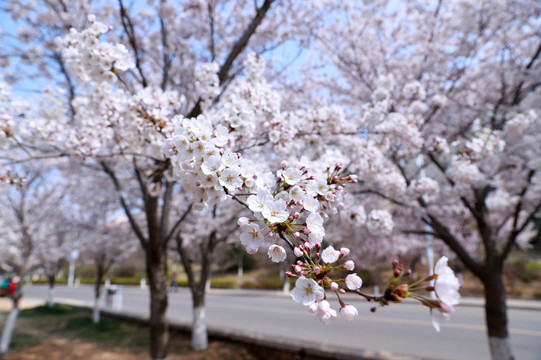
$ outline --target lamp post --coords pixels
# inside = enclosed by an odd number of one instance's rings
[[[425,243],[427,260],[428,270],[428,276],[432,276],[434,268],[434,257],[432,245],[432,241],[433,237],[430,233],[432,232],[432,227],[428,223],[425,227],[427,233],[425,239],[426,239]],[[424,178],[425,176],[424,161],[423,157],[420,153],[416,159],[416,164],[419,168],[419,178]],[[431,291],[430,296],[433,300],[435,297],[435,292]],[[434,280],[430,280],[430,286],[433,287],[434,285]]]
[[[69,262],[69,267],[68,284],[66,284],[70,287],[73,287],[74,281],[75,263],[77,260],[79,256],[79,250],[74,250],[68,255],[67,259]]]

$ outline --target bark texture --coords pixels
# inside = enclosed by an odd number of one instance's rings
[[[197,351],[206,349],[208,346],[208,335],[206,323],[206,311],[203,299],[203,304],[199,304],[193,308],[192,336],[192,348]]]
[[[511,345],[509,339],[505,287],[503,281],[503,273],[496,271],[488,272],[483,279],[485,294],[485,315],[488,333],[488,341],[492,360],[509,360],[513,359]]]
[[[0,358],[2,358],[4,354],[8,351],[12,336],[15,326],[19,312],[18,305],[18,299],[13,299],[13,306],[8,317],[5,325],[3,329],[2,336],[0,342]]]

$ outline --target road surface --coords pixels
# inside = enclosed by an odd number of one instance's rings
[[[207,320],[210,328],[224,329],[254,334],[271,339],[276,336],[294,339],[300,342],[315,342],[324,346],[328,345],[359,349],[390,352],[394,354],[444,360],[489,359],[484,320],[483,308],[479,306],[459,306],[447,324],[443,325],[439,334],[432,327],[428,309],[420,305],[408,304],[396,304],[380,309],[375,313],[370,313],[369,308],[374,305],[348,295],[345,301],[358,307],[360,316],[350,323],[338,319],[326,327],[314,319],[314,315],[307,312],[305,307],[293,302],[289,296],[265,292],[233,290],[211,290],[207,296]],[[508,311],[512,346],[517,360],[541,360],[541,310],[513,309]],[[172,322],[187,324],[191,323],[191,297],[187,289],[180,288],[177,293],[170,293],[168,317]],[[123,311],[149,316],[149,296],[148,291],[133,287],[123,287]],[[55,293],[57,300],[69,299],[92,305],[93,289],[90,285],[73,288],[57,285]],[[24,297],[46,299],[47,286],[25,286]],[[330,299],[335,309],[337,304]]]

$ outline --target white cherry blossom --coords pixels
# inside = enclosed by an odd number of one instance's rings
[[[312,279],[301,276],[297,280],[294,288],[291,292],[292,297],[295,302],[299,302],[306,306],[316,301],[322,300],[324,297],[324,289],[320,286]]]
[[[287,255],[285,249],[278,245],[274,244],[269,247],[268,251],[268,255],[271,260],[276,263],[283,262],[286,258]]]
[[[335,247],[330,246],[326,248],[321,252],[321,258],[325,263],[330,264],[336,262],[339,258],[340,254],[341,253],[333,248]]]
[[[346,276],[345,281],[346,287],[351,290],[355,290],[359,289],[362,285],[362,279],[356,274],[350,274]]]

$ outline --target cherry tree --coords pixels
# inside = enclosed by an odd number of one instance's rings
[[[166,255],[169,242],[174,238],[184,241],[181,227],[192,211],[224,213],[232,200],[247,208],[248,215],[236,221],[241,230],[240,241],[249,253],[254,253],[267,242],[266,251],[272,262],[284,262],[287,248],[298,258],[288,276],[298,278],[291,296],[326,324],[338,316],[326,297],[327,292],[335,294],[340,305],[339,312],[345,320],[352,320],[358,313],[354,307],[343,302],[340,295],[349,291],[385,306],[411,296],[429,307],[436,327],[449,315],[458,300],[458,283],[444,258],[437,263],[435,275],[407,285],[408,271],[398,262],[393,263],[393,275],[382,297],[361,292],[362,279],[353,272],[355,265],[352,260],[344,261],[351,251],[347,248],[322,247],[326,219],[337,214],[348,189],[359,185],[354,172],[381,183],[398,193],[406,186],[399,173],[388,164],[377,146],[358,133],[358,123],[349,119],[348,111],[320,98],[303,97],[307,91],[295,94],[285,91],[287,101],[268,83],[266,74],[276,74],[277,65],[272,62],[265,64],[261,55],[289,41],[305,44],[318,26],[326,24],[328,12],[323,3],[275,2],[271,0],[251,2],[238,0],[229,2],[183,2],[177,6],[165,1],[151,4],[151,10],[136,10],[119,1],[118,5],[77,2],[70,9],[61,1],[46,1],[41,8],[25,2],[10,1],[7,7],[16,19],[24,20],[29,26],[19,31],[19,37],[26,42],[27,55],[53,84],[63,86],[65,90],[46,89],[41,103],[25,125],[33,136],[17,143],[27,157],[80,156],[90,165],[100,168],[112,181],[122,208],[145,253],[151,295],[150,328],[150,355],[154,360],[167,357],[167,268]],[[388,232],[393,223],[389,212],[374,208],[366,227],[373,232]],[[421,141],[420,133],[401,122],[400,135],[407,146],[415,148]],[[438,299],[431,299],[417,292],[435,288]],[[350,272],[344,279],[332,274],[337,268]],[[393,144],[398,134],[388,134],[387,144]],[[391,125],[379,118],[383,132]],[[222,235],[211,231],[209,241]],[[371,155],[379,160],[367,166]],[[16,54],[19,48],[12,46],[7,49]],[[101,21],[111,21],[112,29]],[[47,56],[33,56],[39,51]]]
[[[43,249],[58,239],[57,234],[53,230],[52,224],[62,225],[60,213],[55,210],[61,206],[66,184],[64,180],[54,181],[49,177],[53,175],[45,171],[39,166],[27,166],[27,170],[20,168],[20,173],[25,179],[24,187],[18,188],[1,184],[0,189],[2,193],[0,197],[1,225],[4,230],[0,239],[3,251],[0,253],[2,265],[18,277],[17,285],[12,296],[13,306],[3,329],[0,350],[0,354],[6,353],[9,347],[11,337],[19,312],[19,302],[23,295],[23,279],[32,271],[45,264],[40,261],[44,255]],[[51,256],[46,257],[51,260]]]
[[[199,213],[192,212],[176,237],[176,247],[184,270],[188,279],[188,283],[192,296],[193,317],[192,324],[192,348],[196,350],[206,349],[208,345],[208,334],[206,324],[205,295],[206,295],[207,283],[210,279],[210,274],[213,256],[217,249],[229,246],[227,242],[232,236],[239,236],[235,231],[238,227],[237,223],[238,213],[243,210],[235,203],[230,201],[226,206],[215,206]]]
[[[116,193],[112,186],[108,186],[108,178],[101,172],[83,167],[80,171],[77,184],[70,196],[72,203],[71,221],[77,230],[80,241],[79,249],[81,252],[83,261],[93,263],[95,270],[93,321],[97,324],[100,320],[100,298],[102,291],[102,283],[109,270],[115,265],[131,257],[137,249],[138,245],[127,219],[119,205],[111,200],[116,198]]]
[[[73,227],[68,223],[66,217],[58,219],[61,221],[51,221],[46,225],[51,228],[47,231],[47,235],[43,240],[36,244],[34,251],[37,264],[36,267],[45,274],[49,288],[48,295],[48,304],[50,307],[54,306],[54,290],[56,278],[61,270],[67,263],[67,258],[71,251],[77,246],[74,237],[75,233]],[[58,208],[65,208],[64,203]],[[60,217],[65,214],[59,214]]]
[[[317,48],[325,52],[334,65],[334,70],[307,80],[328,88],[331,96],[352,112],[359,132],[363,135],[355,139],[361,152],[356,164],[365,194],[376,196],[401,213],[404,220],[396,223],[397,230],[408,235],[431,236],[442,241],[483,284],[490,353],[494,359],[512,359],[507,321],[503,268],[511,251],[525,246],[532,233],[533,220],[541,208],[539,165],[539,103],[539,87],[541,43],[538,32],[540,19],[538,4],[531,1],[414,1],[398,5],[386,0],[370,3],[335,4],[334,10],[341,9],[329,23],[326,31],[320,31]]]
[[[230,91],[224,94],[225,102],[223,107],[208,109],[196,118],[189,119],[176,115],[170,127],[165,129],[168,139],[163,151],[171,160],[177,177],[192,195],[195,207],[202,208],[219,205],[231,197],[251,211],[251,216],[239,218],[238,223],[242,232],[240,239],[248,253],[254,254],[265,242],[265,238],[272,240],[266,252],[273,262],[283,262],[287,256],[284,246],[292,251],[298,259],[287,276],[297,278],[296,287],[291,293],[294,300],[303,304],[323,322],[327,324],[337,316],[337,311],[331,308],[326,296],[326,288],[335,293],[340,305],[340,313],[345,320],[352,320],[358,313],[353,306],[343,302],[340,295],[349,291],[385,306],[407,297],[415,298],[431,309],[436,330],[458,302],[458,281],[447,265],[447,258],[441,258],[436,267],[437,273],[410,285],[401,282],[411,274],[399,262],[393,262],[394,275],[382,296],[373,296],[360,291],[362,279],[354,272],[341,279],[332,277],[334,269],[354,270],[355,264],[350,260],[341,263],[351,252],[347,247],[336,251],[331,245],[323,249],[322,242],[325,236],[324,218],[335,214],[342,205],[346,185],[357,184],[357,176],[344,174],[343,163],[347,158],[338,149],[324,148],[325,137],[320,123],[327,120],[340,126],[343,112],[335,108],[323,107],[317,111],[296,112],[282,111],[280,95],[271,89],[264,76],[264,61],[251,53],[244,63],[244,76],[233,85]],[[366,227],[374,232],[390,232],[393,226],[390,214],[383,210],[373,210]],[[268,154],[271,150],[279,154],[291,154],[292,150],[318,154],[312,161],[304,155],[299,159],[284,160],[277,164]],[[310,133],[312,137],[320,131],[317,141],[297,143],[291,139],[304,136],[303,129],[314,127]],[[432,300],[417,291],[436,289],[437,299]],[[252,115],[248,118],[239,117],[245,112]],[[438,279],[434,286],[428,286],[428,282]],[[261,141],[254,144],[254,135]],[[275,171],[271,171],[273,165],[278,167]],[[314,116],[314,112],[325,116]],[[303,124],[300,129],[294,125]]]
[[[170,165],[157,151],[165,139],[161,130],[174,114],[181,113],[194,117],[201,113],[202,108],[219,100],[220,93],[209,93],[205,90],[210,84],[203,83],[206,70],[196,71],[197,65],[214,60],[219,84],[225,89],[238,72],[241,58],[247,45],[261,52],[273,49],[292,38],[293,28],[300,24],[313,7],[299,8],[291,1],[275,6],[273,21],[263,22],[274,1],[268,0],[260,2],[239,1],[206,3],[187,1],[177,5],[164,1],[150,3],[151,7],[140,11],[132,9],[119,0],[118,5],[77,2],[68,7],[61,1],[45,2],[42,7],[27,2],[11,1],[5,5],[15,19],[24,22],[17,35],[25,47],[8,43],[7,52],[11,58],[24,55],[36,68],[44,69],[38,74],[64,87],[65,103],[57,96],[47,102],[47,113],[43,112],[34,127],[46,141],[50,156],[54,153],[92,157],[114,183],[127,217],[147,256],[147,268],[151,294],[150,329],[152,358],[166,358],[167,340],[166,248],[191,206],[184,204],[185,213],[173,220],[169,219],[171,199],[177,185],[167,177]],[[138,188],[140,201],[146,218],[138,222],[125,195],[124,174],[130,175]],[[114,30],[106,35],[109,43],[98,40],[110,28],[99,21],[108,21]],[[43,34],[59,36],[56,40]],[[49,94],[59,94],[57,90],[51,90]],[[160,44],[160,51],[156,51],[155,44]],[[26,145],[27,152],[35,148]],[[305,37],[311,32],[306,27]]]

